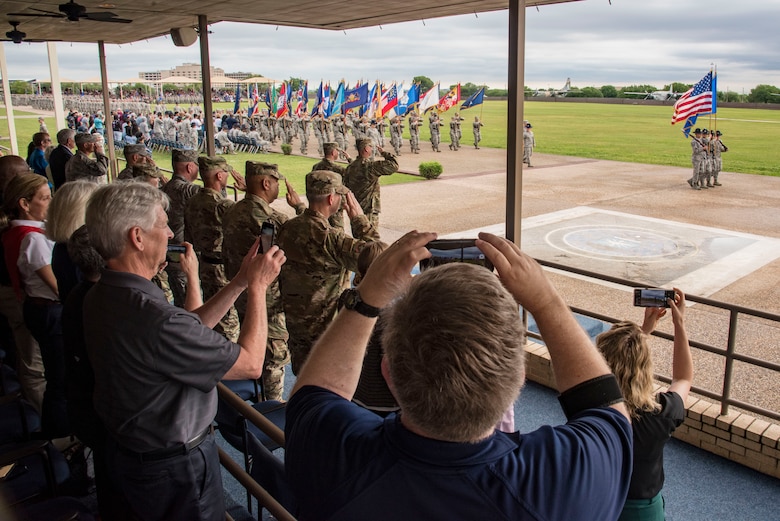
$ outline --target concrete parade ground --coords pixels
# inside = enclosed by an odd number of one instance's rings
[[[780,315],[780,178],[728,172],[728,158],[724,155],[724,169],[719,178],[723,186],[697,191],[687,185],[691,169],[537,154],[533,154],[532,167],[523,169],[522,230],[520,246],[533,257],[652,286],[678,287],[688,294]],[[429,142],[421,142],[421,154],[410,154],[406,144],[399,159],[401,172],[415,173],[420,161],[439,161],[445,172],[436,180],[382,186],[381,237],[390,243],[411,229],[435,231],[446,237],[474,237],[481,229],[503,235],[505,227],[506,150],[462,146],[459,151],[432,152]],[[551,276],[569,304],[605,315],[641,322],[643,309],[633,307],[630,289],[553,271]],[[732,396],[774,410],[780,409],[780,380],[776,373],[742,366],[735,374]],[[780,363],[780,323],[742,318],[739,327],[737,351]],[[728,336],[728,312],[696,304],[686,313],[686,325],[691,340],[725,349]],[[723,357],[694,350],[697,386],[718,393],[722,391]],[[667,343],[654,346],[657,373],[671,374],[671,350]],[[671,333],[671,319],[666,316],[659,329]],[[282,201],[276,201],[280,210],[287,205]]]

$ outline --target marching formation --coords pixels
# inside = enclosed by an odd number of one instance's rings
[[[691,140],[693,173],[692,177],[686,181],[695,191],[723,185],[718,181],[718,175],[722,168],[722,161],[721,154],[728,151],[728,147],[721,141],[722,132],[718,130],[711,132],[707,129],[695,128],[694,136]]]

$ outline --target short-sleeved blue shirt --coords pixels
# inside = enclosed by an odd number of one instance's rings
[[[546,426],[528,434],[497,432],[486,440],[473,444],[444,442],[419,436],[406,429],[395,413],[383,419],[322,388],[307,386],[299,390],[290,400],[287,407],[285,464],[288,476],[300,508],[298,515],[300,520],[398,520],[402,519],[449,520],[456,519],[608,520],[617,518],[625,501],[631,472],[632,442],[630,423],[612,408],[586,409],[564,425],[553,427]]]

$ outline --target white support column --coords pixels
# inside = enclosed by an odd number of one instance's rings
[[[523,157],[523,140],[524,84],[525,18],[526,0],[510,0],[509,5],[508,91],[507,140],[507,185],[506,216],[506,237],[520,247],[521,241]]]
[[[117,170],[116,159],[112,127],[110,97],[108,87],[108,79],[106,67],[106,63],[105,46],[103,41],[98,41],[99,61],[101,77],[105,119],[104,124],[106,129],[105,136],[105,144],[106,148],[104,151],[109,158],[110,171],[109,176],[110,180],[115,180],[117,176]]]
[[[208,19],[206,15],[199,15],[199,31],[200,53],[202,74],[203,104],[204,113],[203,117],[205,148],[207,156],[213,156],[216,154],[213,109],[211,94],[210,61],[208,37]]]
[[[7,63],[5,53],[4,43],[0,43],[0,74],[2,75],[3,89],[9,133],[11,154],[18,155],[18,149],[14,117],[13,112],[13,105],[11,97],[10,83],[10,79],[8,75]]]
[[[64,110],[57,54],[56,45],[54,42],[46,42],[47,48],[50,72],[51,86],[53,97],[55,122],[55,127],[58,131],[66,127],[66,122]]]

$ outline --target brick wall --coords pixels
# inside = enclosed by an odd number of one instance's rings
[[[780,478],[780,425],[756,418],[744,413],[730,413],[726,415],[720,415],[720,404],[689,395],[686,405],[687,413],[685,421],[674,433],[675,438],[773,477]],[[526,346],[526,377],[530,380],[551,388],[556,387],[549,355],[545,346],[529,340]]]

